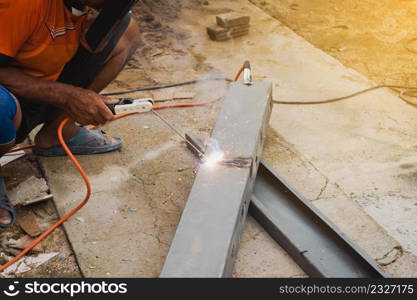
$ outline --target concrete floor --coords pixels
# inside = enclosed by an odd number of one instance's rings
[[[270,133],[263,157],[270,163],[348,235],[384,267],[392,276],[417,277],[417,242],[415,232],[417,216],[415,179],[416,111],[401,102],[388,91],[377,91],[345,102],[321,106],[275,106],[271,122]],[[65,226],[84,275],[100,277],[153,277],[158,275],[192,184],[197,163],[193,156],[185,150],[184,144],[150,113],[115,122],[107,127],[109,133],[123,137],[125,146],[122,152],[93,157],[80,157],[80,161],[88,172],[93,185],[94,192],[90,203]],[[170,22],[169,26],[174,30],[164,34],[150,31],[142,33],[145,46],[109,90],[116,90],[123,87],[148,85],[157,82],[173,82],[214,75],[226,75],[230,78],[246,58],[251,60],[257,80],[274,81],[276,99],[320,99],[352,92],[372,84],[369,80],[316,48],[247,0],[216,0],[207,6],[185,8],[180,18]],[[239,252],[235,270],[235,277],[304,277],[304,273],[268,235],[249,217]],[[81,181],[67,158],[42,159],[60,215],[65,213],[83,198],[84,192]],[[215,15],[230,10],[240,11],[252,15],[252,28],[249,36],[222,43],[210,42],[205,34],[205,27],[214,22]],[[208,137],[220,106],[162,111],[164,116],[183,130],[204,138]],[[225,93],[226,85],[216,82],[181,89],[185,91],[194,90],[202,102]]]

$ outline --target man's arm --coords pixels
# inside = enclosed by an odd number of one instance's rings
[[[111,112],[105,104],[114,104],[115,100],[100,95],[92,91],[56,82],[39,79],[26,74],[19,69],[9,66],[10,58],[4,55],[0,55],[0,84],[7,88],[18,98],[23,98],[27,100],[51,104],[60,108],[71,118],[75,121],[81,124],[85,124],[100,125],[112,120],[113,116]]]

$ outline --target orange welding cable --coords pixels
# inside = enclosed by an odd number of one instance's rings
[[[211,104],[219,101],[223,99],[223,97],[219,98],[211,101],[198,103],[181,103],[162,105],[157,105],[153,106],[153,109],[162,109],[166,108],[183,107],[202,106]],[[24,146],[10,150],[8,153],[18,152],[17,151],[29,149],[35,147],[35,145],[26,145],[28,146]],[[120,114],[115,116],[113,120],[115,120],[128,116],[132,115],[137,113],[128,113],[124,114]],[[243,65],[237,73],[234,79],[234,81],[238,81],[244,69]],[[93,129],[97,127],[94,126],[90,126],[89,129]]]
[[[85,206],[89,200],[92,192],[91,184],[86,173],[68,147],[63,138],[62,131],[66,124],[68,123],[69,119],[65,118],[61,123],[58,129],[58,135],[59,141],[61,145],[79,172],[83,179],[85,183],[87,188],[87,192],[85,197],[83,201],[74,209],[57,222],[50,227],[47,231],[34,240],[31,244],[15,257],[5,264],[0,267],[0,272],[2,272],[7,268],[15,263],[19,260],[30,251],[57,228],[65,222],[71,217],[78,212],[81,208]],[[166,105],[154,106],[153,109],[160,109],[176,107],[186,107],[199,106],[211,104],[221,100],[223,98],[219,98],[214,100],[206,102],[196,103],[190,103],[170,104]],[[35,145],[28,145],[11,150],[9,153],[24,149],[33,148]],[[116,115],[113,120],[116,120],[134,114],[134,113]]]
[[[61,144],[66,153],[69,157],[78,171],[81,175],[85,183],[87,190],[86,195],[83,201],[74,209],[53,225],[45,232],[33,241],[31,244],[15,257],[5,264],[0,267],[0,272],[4,271],[7,268],[12,265],[20,259],[37,245],[45,238],[82,208],[88,201],[91,195],[91,185],[87,175],[79,163],[66,144],[63,137],[62,132],[63,129],[70,119],[66,118],[61,123],[58,129],[58,137]]]
[[[234,79],[234,80],[236,83],[239,79],[241,75],[244,70],[244,66],[242,66],[239,70]]]
[[[31,244],[15,257],[0,267],[0,272],[2,272],[9,267],[18,261],[44,239],[75,214],[83,207],[87,204],[91,196],[92,190],[90,181],[86,173],[78,161],[72,153],[65,142],[62,132],[65,125],[69,122],[69,118],[65,118],[60,124],[58,130],[58,137],[61,145],[82,177],[86,185],[87,189],[86,195],[83,201],[74,209],[54,224],[45,232],[33,241]],[[207,102],[166,104],[166,105],[153,106],[153,109],[160,109],[178,107],[188,107],[208,105],[219,101],[223,99],[221,96],[220,98]],[[17,148],[10,151],[9,153],[34,147],[34,145],[30,145],[18,148]],[[136,113],[124,114],[116,115],[113,120],[116,120]],[[243,66],[236,76],[235,82],[238,80],[243,70]]]
[[[223,99],[223,97],[222,97],[217,98],[217,99],[205,102],[185,103],[166,104],[164,105],[154,105],[153,108],[154,110],[158,110],[162,109],[180,107],[193,107],[209,105],[219,101]],[[114,116],[113,120],[117,120],[125,117],[137,114],[138,113],[126,113],[122,114],[118,114]],[[96,126],[89,126],[88,129],[91,130],[96,128]]]
[[[205,102],[187,103],[179,103],[163,105],[159,105],[153,106],[153,109],[163,109],[168,108],[198,106],[203,106],[215,103],[223,99],[223,97],[221,97],[214,100]],[[30,149],[35,147],[35,145],[25,145],[27,146],[18,147],[14,148],[11,150],[7,152],[8,154],[24,150]],[[114,120],[120,119],[128,116],[136,114],[137,113],[126,113],[124,114],[120,114],[116,115],[113,119]],[[88,128],[89,130],[94,129],[97,127],[95,126],[89,126]]]
[[[178,103],[172,104],[158,105],[154,105],[153,108],[155,110],[168,108],[181,107],[192,107],[209,105],[219,101],[223,99],[223,97],[221,97],[214,100],[209,101],[205,102],[187,103]]]

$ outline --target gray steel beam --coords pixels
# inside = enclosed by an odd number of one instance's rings
[[[348,238],[330,221],[319,211],[287,184],[282,177],[263,161],[261,161],[256,179],[250,207],[250,212],[255,218],[267,231],[275,241],[281,245],[310,277],[347,277],[351,278],[364,277],[388,277],[374,261],[374,260],[358,247]],[[187,139],[193,146],[188,148],[197,156],[205,151],[205,144],[199,139],[187,134]]]
[[[255,83],[251,85],[246,85],[239,83],[233,83],[224,101],[219,117],[212,134],[212,143],[206,151],[206,156],[210,157],[216,150],[214,144],[225,153],[225,157],[232,159],[240,157],[252,158],[252,166],[248,168],[241,168],[222,165],[217,165],[212,168],[205,164],[201,165],[197,175],[160,276],[165,277],[206,277],[215,278],[231,276],[240,238],[250,201],[253,187],[265,138],[266,131],[272,108],[272,89],[270,83]]]
[[[275,241],[279,243],[307,274],[313,277],[340,278],[382,278],[387,276],[375,262],[375,261],[346,236],[339,229],[308,201],[287,184],[283,178],[271,168],[262,162],[259,168],[253,192],[250,213],[262,225]]]

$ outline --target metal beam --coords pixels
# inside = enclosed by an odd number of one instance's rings
[[[282,177],[262,161],[259,168],[253,192],[250,213],[260,223],[276,242],[278,242],[309,276],[316,277],[336,278],[340,277],[347,278],[382,278],[387,276],[369,255],[368,255],[346,236],[326,217],[307,200],[288,185]]]
[[[374,278],[383,277],[388,277],[374,261],[373,259],[357,246],[348,238],[330,221],[319,211],[287,184],[282,177],[267,164],[261,160],[255,184],[255,189],[252,195],[252,201],[250,207],[250,212],[261,225],[270,233],[271,237],[285,249],[288,253],[310,277],[347,277],[351,278],[368,277]],[[205,144],[199,139],[187,134],[187,140],[194,146],[189,148],[196,156],[205,151]]]
[[[271,84],[265,83],[255,83],[251,85],[246,85],[239,83],[233,83],[225,99],[217,122],[213,131],[211,143],[206,151],[206,156],[209,157],[218,150],[223,150],[227,159],[243,158],[250,158],[252,163],[250,168],[241,168],[224,165],[218,165],[211,167],[206,164],[201,165],[197,175],[162,271],[161,277],[207,277],[214,278],[231,276],[242,230],[247,213],[254,183],[265,138],[265,134],[272,108],[271,95],[272,91]]]

